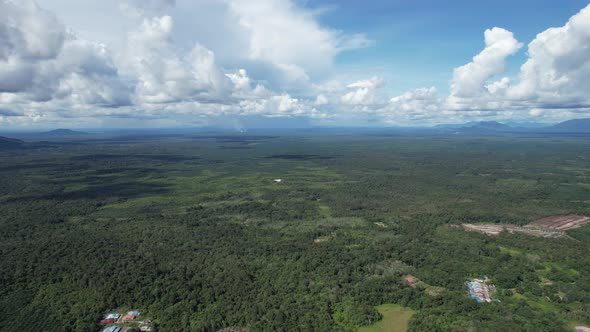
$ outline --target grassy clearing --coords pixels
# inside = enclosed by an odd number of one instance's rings
[[[377,309],[383,316],[382,320],[371,325],[359,329],[359,332],[403,332],[407,331],[409,321],[415,312],[411,309],[394,304],[385,304],[377,307]]]
[[[556,305],[542,298],[538,297],[534,297],[521,294],[515,294],[511,297],[514,299],[520,299],[524,300],[532,307],[543,312],[551,313],[559,310]]]
[[[504,253],[508,254],[512,256],[517,256],[522,255],[522,250],[514,249],[515,248],[502,247],[502,246],[499,248],[502,253]]]
[[[420,290],[425,292],[428,296],[436,297],[441,295],[445,290],[445,288],[443,287],[433,286],[427,283],[420,280],[411,286],[413,287]]]

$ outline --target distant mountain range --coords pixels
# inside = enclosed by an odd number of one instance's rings
[[[360,133],[364,131],[389,135],[453,135],[476,136],[513,136],[532,135],[537,136],[541,135],[558,136],[590,136],[590,118],[569,120],[553,125],[547,125],[535,123],[512,123],[508,124],[495,121],[470,122],[461,124],[443,124],[428,128],[422,127],[369,128],[359,128],[355,130]],[[82,138],[94,134],[68,129],[56,129],[51,131],[31,133],[14,133],[14,137],[25,139],[26,142],[19,139],[0,136],[0,149],[4,150],[8,149],[23,148],[52,147],[73,143],[77,138]],[[315,128],[313,132],[337,132],[343,128]],[[151,136],[157,133],[161,136],[161,130],[156,131],[141,131],[141,137]],[[116,133],[121,136],[130,131],[121,131]],[[190,134],[193,130],[185,130],[183,134]],[[198,128],[193,132],[199,132]]]
[[[508,125],[494,121],[480,121],[482,122],[477,122],[472,124],[469,128],[476,129],[482,129],[498,131],[510,131],[514,129],[514,128]]]
[[[49,131],[40,133],[40,135],[45,136],[58,137],[75,136],[90,135],[89,133],[67,129],[56,129]]]
[[[554,132],[567,132],[586,133],[590,133],[590,118],[585,119],[577,119],[565,121],[546,128],[544,129]]]
[[[583,133],[590,133],[590,119],[574,119],[552,125],[545,125],[533,123],[525,123],[521,125],[515,123],[510,125],[501,123],[496,121],[491,121],[471,122],[463,124],[446,124],[434,126],[433,129],[439,130],[452,131],[461,134],[472,134],[515,133],[566,133],[570,134]]]
[[[511,128],[510,126],[494,121],[481,121],[479,122],[470,122],[462,124],[443,124],[435,126],[434,128],[445,129],[451,129],[472,128],[486,128],[490,129],[499,130]]]

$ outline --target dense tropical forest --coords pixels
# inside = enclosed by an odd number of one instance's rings
[[[467,232],[456,226],[462,223],[501,223],[523,225],[546,216],[569,214],[590,215],[590,140],[583,138],[535,137],[408,137],[391,135],[334,133],[320,133],[98,137],[94,136],[15,146],[0,151],[0,331],[97,331],[104,313],[115,308],[139,308],[153,318],[158,331],[216,331],[228,327],[241,327],[253,331],[353,331],[382,319],[377,306],[391,303],[415,311],[409,322],[409,331],[567,331],[577,324],[590,324],[590,225],[568,232],[568,237],[546,238],[504,233],[498,236]],[[469,278],[488,276],[496,285],[498,302],[478,303],[471,299],[464,284]],[[425,287],[409,287],[401,277],[410,274],[421,280]]]

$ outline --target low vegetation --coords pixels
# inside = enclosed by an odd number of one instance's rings
[[[408,328],[408,324],[415,311],[411,310],[412,309],[402,307],[394,304],[385,304],[377,307],[378,312],[382,315],[382,320],[373,324],[370,326],[360,328],[358,332],[406,332]]]

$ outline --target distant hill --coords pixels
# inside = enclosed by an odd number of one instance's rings
[[[433,129],[447,131],[451,131],[455,134],[474,135],[490,135],[495,136],[499,135],[526,134],[549,134],[553,135],[570,134],[585,134],[590,133],[590,118],[585,119],[575,119],[566,121],[552,125],[545,125],[534,123],[522,123],[520,124],[514,123],[510,125],[501,123],[496,121],[489,121],[471,122],[463,124],[444,124],[433,127]]]
[[[89,135],[89,133],[67,129],[56,129],[51,131],[43,132],[40,134],[43,136],[61,137],[72,136],[76,136]]]
[[[462,124],[448,124],[438,125],[432,128],[436,130],[450,131],[455,134],[472,135],[490,135],[494,136],[499,135],[505,135],[505,133],[511,132],[518,131],[518,129],[502,123],[495,121],[481,121],[477,122],[470,122]]]
[[[0,136],[0,150],[3,149],[7,149],[18,148],[24,145],[25,143],[26,142],[17,139],[9,138]]]
[[[562,122],[542,129],[545,131],[557,132],[578,133],[590,133],[590,117],[585,119],[575,119]]]
[[[513,129],[511,126],[494,121],[481,121],[477,122],[471,122],[460,124],[443,124],[435,126],[432,128],[441,129],[468,129],[466,128],[474,129],[478,128],[492,130],[509,130]]]
[[[474,126],[479,122],[466,122],[468,123],[464,123],[444,124],[440,124],[433,127],[431,128],[442,129],[453,129],[466,128]]]
[[[535,123],[514,123],[506,124],[495,121],[490,121],[470,122],[463,124],[443,124],[432,127],[433,129],[446,130],[453,130],[459,132],[477,132],[477,130],[481,130],[484,132],[493,132],[530,133],[536,132],[537,133],[590,133],[590,118],[583,119],[574,119],[551,125]]]
[[[505,124],[500,123],[496,121],[479,121],[481,122],[476,122],[469,126],[471,128],[479,128],[491,130],[501,131],[512,130],[513,128]]]
[[[527,122],[506,122],[505,124],[513,128],[532,129],[546,127],[549,125],[547,123]]]

